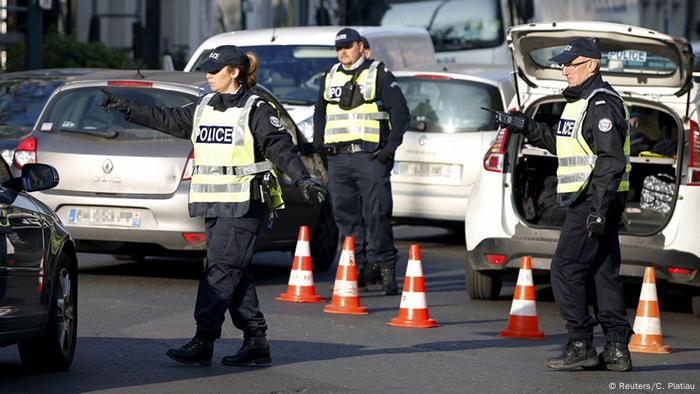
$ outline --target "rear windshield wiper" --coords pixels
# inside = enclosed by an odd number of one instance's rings
[[[59,129],[59,132],[65,133],[69,133],[86,135],[110,139],[116,138],[119,134],[119,132],[114,130],[104,132],[100,131],[83,130],[77,129]]]

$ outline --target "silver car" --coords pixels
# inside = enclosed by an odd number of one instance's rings
[[[190,217],[188,213],[188,193],[193,162],[193,148],[190,141],[178,138],[126,121],[122,113],[102,110],[99,106],[105,97],[100,89],[105,88],[118,95],[138,102],[167,107],[179,107],[190,103],[209,91],[203,73],[122,70],[96,73],[63,85],[52,95],[29,136],[15,153],[15,162],[21,165],[28,162],[50,163],[62,174],[60,182],[56,188],[34,194],[54,210],[70,230],[79,251],[120,255],[138,259],[144,256],[188,253],[194,256],[204,256],[204,223],[201,217]],[[290,250],[294,248],[299,226],[309,225],[312,236],[312,256],[315,270],[326,269],[332,262],[337,243],[337,231],[328,205],[318,207],[306,204],[289,177],[281,173],[280,179],[287,207],[275,221],[274,226],[261,232],[257,250]],[[253,92],[264,97],[276,107],[285,126],[295,142],[302,148],[306,144],[294,123],[284,109],[268,91],[258,85]],[[319,157],[301,156],[311,174],[325,182],[325,171]]]

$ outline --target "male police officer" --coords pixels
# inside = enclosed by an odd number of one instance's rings
[[[392,202],[390,179],[394,153],[401,143],[409,122],[409,113],[405,99],[392,73],[379,61],[367,61],[363,56],[363,47],[359,33],[353,29],[345,28],[338,32],[335,41],[337,56],[340,62],[331,68],[321,85],[314,115],[314,147],[327,153],[328,161],[329,190],[336,222],[342,234],[354,236],[356,262],[358,273],[358,287],[364,287],[364,270],[368,260],[380,263],[382,270],[382,288],[386,295],[398,294],[395,269],[397,258],[397,251],[393,243],[393,233],[391,224]]]
[[[551,279],[554,296],[569,333],[569,341],[560,357],[548,359],[545,365],[552,369],[570,369],[600,366],[613,371],[627,371],[633,368],[627,345],[632,333],[626,314],[622,285],[619,275],[621,257],[618,235],[618,225],[625,202],[625,193],[629,188],[629,141],[627,108],[619,94],[607,83],[603,81],[599,72],[601,53],[595,41],[585,38],[576,38],[569,42],[564,51],[550,60],[563,66],[562,73],[569,83],[563,94],[567,102],[556,130],[556,135],[544,124],[535,122],[518,112],[498,115],[498,122],[509,131],[523,133],[532,144],[540,146],[558,156],[557,193],[561,207],[569,207],[551,266]],[[591,298],[596,316],[608,340],[603,351],[598,358],[593,342],[593,328],[597,323],[588,312],[587,297]],[[588,279],[592,279],[594,285],[587,289]]]

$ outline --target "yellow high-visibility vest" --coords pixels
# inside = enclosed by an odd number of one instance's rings
[[[195,111],[191,140],[194,146],[194,167],[189,194],[189,203],[248,203],[250,198],[250,187],[251,181],[257,173],[271,172],[274,177],[274,165],[268,160],[255,163],[254,138],[249,123],[251,110],[260,97],[252,94],[243,107],[231,107],[221,112],[208,105],[214,93],[205,96],[201,101]],[[284,207],[281,190],[278,182],[273,182],[274,188],[270,191],[273,207],[278,210]]]
[[[571,197],[566,199],[566,205],[570,204],[586,187],[595,164],[597,157],[584,138],[582,131],[582,124],[587,112],[589,100],[596,94],[601,92],[612,95],[622,100],[626,118],[629,118],[628,108],[624,101],[617,93],[609,89],[601,88],[593,91],[587,98],[566,104],[557,127],[556,136],[556,150],[558,158],[557,179],[557,193],[561,195],[567,195]],[[620,183],[617,188],[618,192],[629,191],[629,174],[631,167],[629,158],[630,152],[630,135],[628,126],[623,149],[626,160],[626,168]],[[598,125],[598,127],[606,127],[606,125]],[[615,125],[609,124],[610,129]]]
[[[341,63],[334,65],[326,76],[325,81],[324,99],[328,102],[326,109],[326,120],[324,132],[324,144],[329,145],[336,145],[358,140],[362,142],[363,150],[372,151],[379,147],[380,137],[380,120],[389,120],[389,113],[380,110],[376,100],[377,81],[379,61],[373,61],[368,68],[362,70],[356,80],[363,98],[364,103],[350,110],[344,110],[339,107],[339,101],[343,86],[352,79],[352,75],[337,71]]]

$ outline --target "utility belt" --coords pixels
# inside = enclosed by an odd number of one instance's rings
[[[346,145],[334,146],[325,146],[324,148],[326,154],[331,156],[341,154],[353,154],[363,152],[362,144],[358,143],[351,143]]]
[[[271,228],[273,222],[277,215],[276,210],[280,207],[273,206],[273,199],[271,194],[271,190],[277,187],[277,179],[270,171],[257,174],[251,181],[251,200],[263,203],[267,209],[267,225],[268,229]]]

